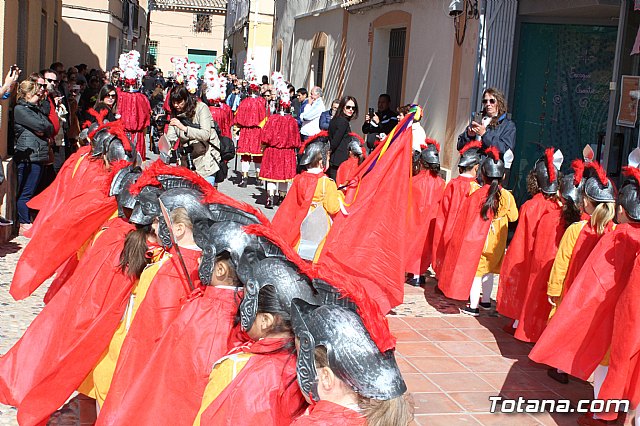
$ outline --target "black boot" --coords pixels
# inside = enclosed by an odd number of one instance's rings
[[[245,176],[243,176],[239,184],[238,183],[238,187],[245,188],[247,187],[248,183],[248,178]]]
[[[278,206],[281,204],[286,194],[284,193],[278,193],[280,194],[276,195],[275,201],[275,205]]]
[[[275,196],[268,196],[266,201],[265,208],[270,209],[272,209],[274,205],[274,200]]]

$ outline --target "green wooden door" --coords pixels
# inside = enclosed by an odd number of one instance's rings
[[[203,75],[207,64],[216,62],[217,51],[207,50],[192,49],[188,49],[188,58],[189,62],[195,62],[201,66],[201,68],[199,71],[199,76]]]

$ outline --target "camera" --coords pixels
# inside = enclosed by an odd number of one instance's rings
[[[186,163],[186,167],[190,170],[195,171],[196,167],[193,161],[191,154],[193,151],[193,146],[183,146],[178,148],[177,153],[178,154],[172,155],[170,162],[177,162],[177,155],[184,159]]]
[[[464,11],[464,7],[463,0],[452,0],[450,3],[448,8],[449,12],[449,16],[454,17],[460,16],[463,12]]]

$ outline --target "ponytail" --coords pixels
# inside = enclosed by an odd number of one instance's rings
[[[136,279],[141,275],[148,263],[148,259],[146,255],[148,249],[147,242],[148,235],[152,232],[148,226],[145,226],[130,232],[126,236],[123,249],[120,255],[120,260],[119,267],[120,271],[128,276],[128,277]]]
[[[484,221],[489,220],[488,213],[490,209],[493,213],[493,216],[497,215],[500,205],[501,200],[500,181],[499,179],[493,179],[490,184],[490,188],[488,192],[487,197],[481,208],[481,215]]]
[[[591,216],[591,225],[595,228],[598,235],[602,235],[607,225],[614,219],[615,215],[615,203],[611,202],[606,203],[602,202],[596,206],[594,211]]]
[[[358,396],[358,404],[364,415],[367,421],[367,426],[386,426],[390,425],[401,426],[407,426],[413,419],[412,405],[408,399],[407,395],[404,395],[388,400],[377,400]]]

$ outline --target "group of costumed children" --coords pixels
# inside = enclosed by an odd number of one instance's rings
[[[496,311],[512,321],[504,330],[520,341],[536,343],[529,356],[532,360],[550,366],[548,375],[564,384],[569,382],[569,375],[586,381],[593,374],[595,399],[629,399],[631,409],[637,408],[640,401],[640,312],[636,307],[640,289],[640,171],[640,148],[630,154],[627,166],[623,168],[623,181],[618,191],[601,166],[592,160],[593,152],[585,147],[585,159],[571,162],[571,174],[561,175],[562,154],[549,147],[526,178],[531,198],[518,210],[513,196],[500,186],[505,172],[504,163],[495,147],[483,150],[481,141],[472,141],[460,151],[459,176],[451,180],[440,194],[433,198],[437,211],[434,218],[424,212],[422,230],[429,233],[421,259],[426,265],[406,269],[421,274],[430,263],[438,282],[436,290],[449,298],[468,302],[462,313],[477,317],[481,309],[490,310],[495,275],[499,274]],[[616,418],[617,413],[587,413],[578,420],[582,424],[603,424]],[[518,225],[507,249],[508,224],[518,220]],[[429,151],[422,150],[421,158],[428,157]],[[640,416],[636,415],[635,424],[640,425]]]
[[[413,417],[406,399],[406,387],[394,355],[395,342],[381,309],[368,297],[361,283],[343,272],[303,261],[257,209],[222,194],[193,171],[156,162],[141,170],[135,146],[130,143],[119,121],[107,122],[99,114],[87,132],[88,143],[67,160],[52,187],[33,200],[40,211],[11,283],[11,293],[16,300],[27,298],[50,276],[56,275],[46,297],[46,304],[18,342],[0,358],[0,403],[16,406],[20,425],[40,425],[78,390],[82,419],[97,415],[96,425],[141,425],[408,425]],[[319,167],[324,155],[310,155],[311,143],[302,154],[308,157],[307,175]]]

